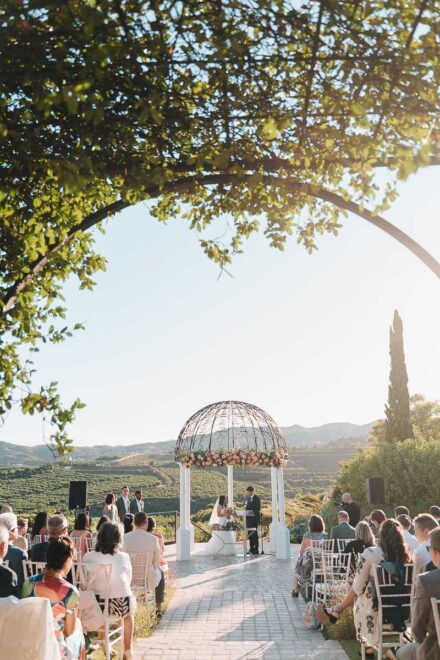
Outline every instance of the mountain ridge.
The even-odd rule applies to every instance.
[[[347,422],[335,422],[312,427],[305,427],[297,424],[281,428],[285,436],[287,446],[291,448],[314,446],[323,446],[336,441],[364,441],[368,434],[374,422],[359,425]],[[134,453],[163,454],[173,452],[175,440],[167,440],[167,441],[136,443],[129,445],[99,445],[79,447],[75,447],[73,454],[73,460],[92,461],[107,457],[115,458]],[[0,441],[0,465],[36,465],[45,463],[53,458],[46,444],[30,446],[21,445]]]

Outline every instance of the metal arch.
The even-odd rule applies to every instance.
[[[261,450],[270,451],[286,448],[285,438],[281,430],[270,415],[253,404],[232,400],[218,402],[205,406],[192,415],[185,423],[180,432],[176,444],[175,451],[177,459],[182,453],[200,450],[231,449]]]

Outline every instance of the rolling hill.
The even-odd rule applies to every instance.
[[[347,444],[353,444],[353,441],[363,441],[367,436],[374,422],[361,425],[344,423],[332,423],[310,428],[297,425],[282,428],[288,446],[293,448],[299,447],[323,446],[336,441],[347,440]],[[140,443],[129,445],[103,445],[76,447],[73,456],[75,461],[103,461],[139,454],[157,455],[164,454],[169,454],[173,452],[175,440]],[[26,446],[0,441],[0,465],[12,465],[19,466],[40,465],[52,460],[52,456],[46,445]]]

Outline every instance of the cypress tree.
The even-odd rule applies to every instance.
[[[405,360],[403,341],[403,323],[396,309],[394,315],[393,324],[390,328],[390,356],[391,360],[390,377],[390,382],[388,392],[388,402],[385,408],[386,420],[385,437],[388,442],[401,441],[414,437],[410,416],[410,401],[408,387],[408,377]]]

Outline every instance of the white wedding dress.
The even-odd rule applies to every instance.
[[[219,497],[215,504],[208,524],[212,532],[211,540],[196,554],[203,556],[238,555],[236,537],[235,531],[229,531],[216,529],[212,529],[214,525],[223,527],[226,523],[227,517],[226,512],[226,508],[220,510],[222,514],[218,515]]]

